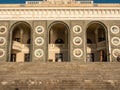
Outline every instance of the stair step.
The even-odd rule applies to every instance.
[[[32,63],[0,63],[0,90],[42,90],[119,90],[120,88],[120,67],[119,63],[34,63],[30,62]]]

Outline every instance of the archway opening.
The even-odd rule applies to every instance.
[[[61,62],[70,61],[68,60],[69,58],[68,53],[69,49],[68,40],[68,29],[67,25],[61,22],[56,22],[50,26],[49,34],[49,38],[48,53],[48,60],[51,62]]]
[[[30,53],[31,39],[31,30],[30,25],[26,24],[28,23],[23,22],[20,22],[16,23],[13,27],[11,31],[13,31],[11,33],[12,37],[11,40],[12,38],[11,43],[11,51],[10,62],[30,62],[31,61],[30,58]]]
[[[94,23],[91,23],[88,27],[86,32],[87,36],[86,40],[87,38],[87,61],[98,62],[107,62],[108,61],[107,58],[108,60],[107,54],[108,56],[108,52],[107,37],[107,31],[105,26],[101,23],[97,22],[92,22]]]

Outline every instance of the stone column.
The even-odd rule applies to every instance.
[[[23,43],[23,29],[20,29],[20,42]]]

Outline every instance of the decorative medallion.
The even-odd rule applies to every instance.
[[[5,55],[5,51],[2,49],[0,49],[0,57],[3,57]]]
[[[117,57],[120,53],[120,49],[115,49],[112,51],[112,55],[115,57]]]
[[[116,46],[120,45],[120,38],[118,37],[113,37],[111,40],[112,44]]]
[[[37,51],[36,49],[34,53],[35,55],[35,56],[39,58],[43,56],[44,54],[43,55],[43,50],[41,49],[37,49]]]
[[[0,37],[0,45],[4,45],[6,43],[6,39],[4,37]]]
[[[35,29],[35,30],[37,34],[41,34],[45,31],[44,30],[43,26],[37,26]]]
[[[119,32],[120,31],[118,26],[112,26],[111,28],[111,32],[114,34],[118,34]]]
[[[81,26],[77,25],[73,27],[73,32],[77,34],[81,33],[82,31],[82,30]]]
[[[79,37],[74,37],[73,41],[74,45],[81,45],[82,43],[82,39]]]
[[[83,55],[83,51],[80,49],[76,49],[73,51],[73,55],[76,57],[81,57]]]
[[[42,45],[43,45],[44,41],[45,40],[41,37],[37,37],[35,40],[35,44],[39,46]]]
[[[6,33],[7,29],[5,26],[0,26],[0,34],[2,34]]]

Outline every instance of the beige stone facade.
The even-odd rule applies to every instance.
[[[0,61],[7,62],[5,61],[12,62],[72,62],[76,61],[81,62],[116,62],[116,58],[120,52],[120,5],[118,4],[82,4],[77,2],[73,2],[69,0],[65,3],[64,4],[60,3],[56,3],[44,2],[36,3],[19,4],[10,4],[0,5]]]

